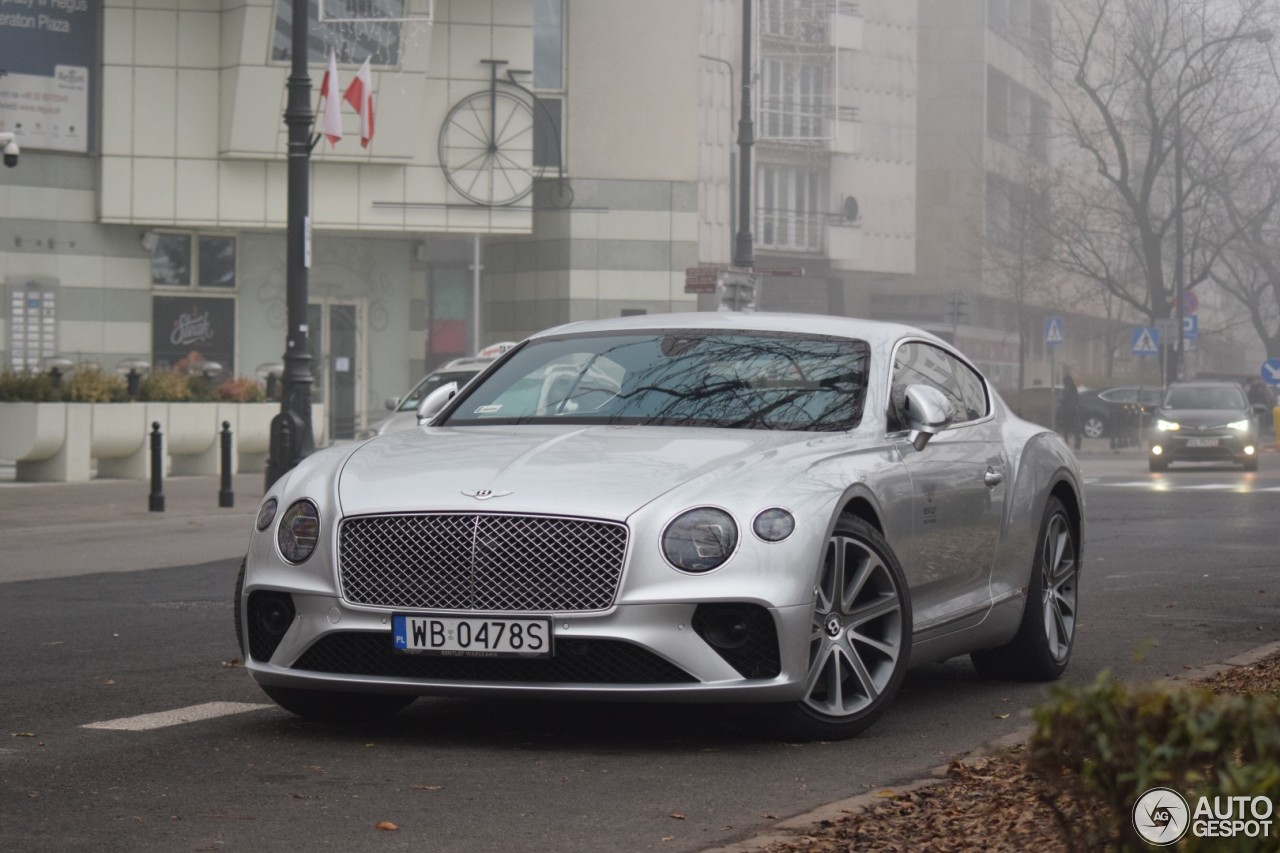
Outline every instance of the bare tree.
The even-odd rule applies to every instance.
[[[1083,166],[1097,178],[1074,182],[1055,201],[1057,216],[1055,260],[1062,268],[1091,280],[1138,313],[1154,320],[1173,315],[1179,262],[1186,267],[1182,279],[1187,289],[1207,280],[1225,252],[1263,212],[1244,198],[1235,198],[1239,221],[1224,228],[1220,201],[1248,180],[1248,162],[1236,152],[1274,146],[1274,107],[1257,101],[1268,49],[1258,43],[1268,41],[1276,18],[1275,3],[1257,0],[1205,4],[1202,0],[1078,0],[1058,5],[1051,84],[1057,95],[1066,135]],[[1265,90],[1274,94],[1274,77]],[[1177,249],[1180,217],[1182,246]]]
[[[1251,194],[1252,209],[1261,209],[1267,216],[1250,216],[1242,213],[1233,194],[1225,194],[1221,200],[1230,227],[1239,230],[1240,238],[1224,254],[1212,272],[1212,280],[1243,307],[1255,332],[1263,343],[1268,358],[1280,357],[1280,165],[1272,164],[1267,172],[1265,181],[1255,181],[1250,186],[1237,188],[1238,195]]]

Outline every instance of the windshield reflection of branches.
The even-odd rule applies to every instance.
[[[645,364],[628,364],[628,374],[617,397],[606,408],[611,422],[793,430],[846,430],[859,423],[865,386],[866,346],[862,342],[794,337],[761,337],[742,334],[705,334],[686,337],[667,335],[660,342],[658,356]]]

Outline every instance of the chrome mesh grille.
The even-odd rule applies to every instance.
[[[569,518],[494,514],[450,514],[443,513],[351,517],[343,521],[339,535],[339,570],[344,598],[353,603],[387,607],[496,612],[602,611],[611,606],[617,591],[627,543],[627,528],[622,524]]]

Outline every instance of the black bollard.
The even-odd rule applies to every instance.
[[[234,495],[232,487],[231,465],[232,443],[232,435],[229,421],[223,421],[220,435],[221,443],[221,486],[218,498],[218,505],[225,508],[234,507]]]
[[[149,497],[149,510],[153,512],[165,512],[165,501],[163,493],[163,471],[162,448],[163,440],[159,422],[153,422],[150,437],[151,489]]]

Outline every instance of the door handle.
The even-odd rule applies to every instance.
[[[984,475],[984,483],[990,488],[994,488],[1003,482],[1003,474],[993,467],[988,466]]]

